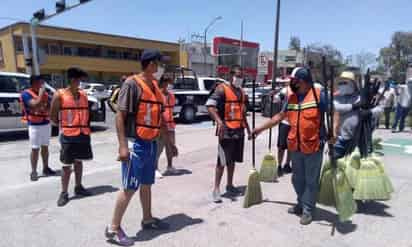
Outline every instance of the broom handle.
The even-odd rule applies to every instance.
[[[252,111],[252,129],[255,129],[255,106],[254,108],[255,102],[255,90],[256,84],[255,80],[253,80],[252,89],[252,106],[253,104]],[[252,141],[252,163],[254,169],[255,167],[255,139],[253,136]]]
[[[329,137],[333,137],[334,135],[334,68],[332,65],[330,68],[331,77],[330,94],[330,120],[329,133]],[[337,168],[336,161],[334,158],[334,146],[333,144],[329,144],[329,153],[332,167],[336,169]]]

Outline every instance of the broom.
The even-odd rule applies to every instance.
[[[248,180],[248,184],[246,189],[244,202],[243,206],[244,208],[248,208],[254,205],[258,204],[262,202],[262,192],[260,182],[259,174],[256,169],[255,166],[255,137],[253,137],[252,140],[252,167],[253,167],[250,171]],[[255,129],[255,110],[253,107],[252,114],[252,128]],[[255,102],[255,81],[253,81],[253,96],[252,101],[254,105]]]

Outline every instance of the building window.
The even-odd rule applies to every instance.
[[[119,53],[115,50],[110,49],[108,50],[107,51],[107,57],[110,58],[119,58]]]
[[[14,45],[16,52],[23,52],[24,48],[23,50],[23,44],[22,37],[16,37],[15,35],[14,40]]]
[[[63,55],[68,56],[74,56],[75,54],[74,55],[74,51],[73,47],[65,46],[63,48]]]
[[[57,44],[49,44],[48,46],[49,50],[48,48],[49,51],[48,54],[53,55],[61,55],[61,51],[59,45]]]
[[[296,56],[285,56],[285,62],[296,62]]]

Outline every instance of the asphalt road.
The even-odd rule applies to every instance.
[[[301,226],[297,217],[287,214],[287,208],[295,202],[295,195],[290,182],[290,175],[280,178],[279,183],[262,183],[265,202],[248,209],[242,208],[243,198],[225,198],[222,204],[211,203],[211,193],[217,148],[212,122],[205,120],[191,125],[179,124],[177,128],[177,140],[181,155],[174,162],[183,173],[179,176],[169,177],[159,180],[153,188],[153,214],[171,223],[171,231],[163,232],[140,231],[141,210],[138,197],[134,198],[125,216],[123,226],[130,236],[136,236],[135,246],[177,246],[181,247],[204,246],[303,246],[307,247],[324,246],[337,246],[412,247],[411,233],[412,225],[412,177],[411,154],[407,152],[412,133],[392,134],[385,130],[378,130],[376,134],[385,140],[385,163],[395,188],[392,200],[385,202],[370,202],[353,217],[352,222],[337,225],[335,236],[331,236],[332,224],[336,219],[333,208],[319,207],[314,222],[308,226]],[[56,203],[60,188],[59,177],[42,178],[37,182],[29,182],[28,140],[23,134],[11,134],[0,142],[0,168],[4,171],[0,179],[0,246],[11,247],[82,246],[86,247],[109,246],[103,235],[104,228],[110,221],[117,192],[121,186],[119,164],[116,160],[117,143],[113,125],[113,118],[109,115],[107,123],[94,128],[92,139],[95,159],[85,164],[84,184],[94,192],[94,196],[87,198],[73,198],[66,207],[58,208]],[[251,144],[247,142],[244,164],[239,165],[235,177],[235,183],[244,190],[251,165]],[[53,137],[51,145],[51,163],[53,168],[60,169],[60,164],[58,160],[59,148],[57,138]],[[259,164],[264,154],[268,152],[266,134],[257,140],[257,160]],[[165,160],[162,156],[160,168],[165,169]]]

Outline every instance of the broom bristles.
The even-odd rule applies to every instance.
[[[387,182],[388,179],[386,179],[384,174],[381,169],[377,166],[373,160],[366,159],[361,161],[361,167],[358,172],[358,177],[354,194],[354,198],[357,200],[390,200],[390,194]]]
[[[277,171],[278,167],[278,165],[274,156],[270,154],[266,154],[262,162],[259,174],[260,180],[263,182],[275,182],[278,177]]]
[[[250,172],[248,180],[248,184],[246,190],[243,207],[248,208],[254,205],[261,203],[263,199],[259,176],[259,174],[256,169],[252,169]]]

